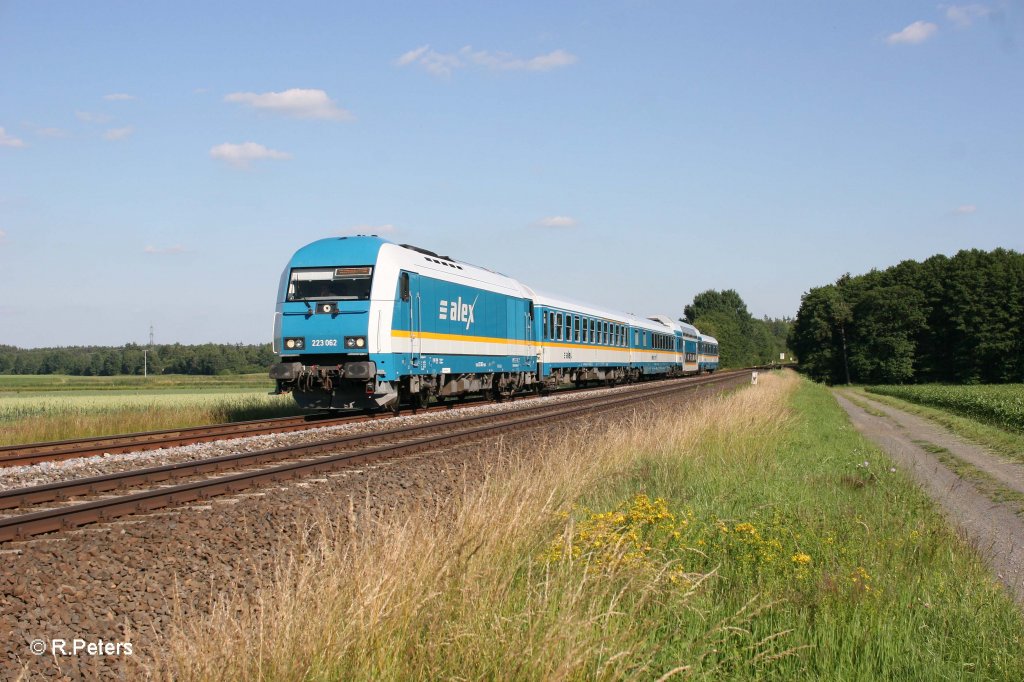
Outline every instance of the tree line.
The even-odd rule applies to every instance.
[[[702,334],[708,334],[719,341],[720,364],[723,368],[755,366],[778,362],[780,353],[788,353],[787,340],[792,321],[788,318],[772,319],[766,316],[762,319],[754,318],[749,312],[745,303],[736,291],[731,289],[726,291],[708,290],[696,295],[692,304],[684,307],[684,320],[698,328]]]
[[[909,383],[913,382],[996,383],[1024,381],[1024,254],[1003,248],[992,251],[964,250],[951,257],[936,255],[922,262],[908,260],[881,271],[874,270],[860,276],[843,275],[833,284],[811,289],[802,298],[789,340],[803,370],[815,379],[831,383]]]
[[[196,345],[169,344],[148,346],[130,344],[120,347],[102,347],[96,346],[25,349],[0,345],[0,374],[61,374],[87,376],[143,375],[145,366],[149,374],[215,375],[265,372],[276,361],[270,344],[209,344]]]

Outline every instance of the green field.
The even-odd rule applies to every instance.
[[[758,386],[654,416],[639,415],[628,426],[587,427],[538,447],[535,442],[494,453],[487,482],[444,507],[418,507],[387,517],[353,515],[309,537],[308,552],[284,552],[272,583],[240,591],[212,615],[182,616],[168,629],[161,677],[185,680],[465,679],[1024,680],[1024,623],[1017,607],[917,486],[853,428],[827,388],[786,374],[766,373]],[[352,536],[345,524],[366,529]]]
[[[273,390],[274,382],[264,373],[254,374],[213,376],[193,375],[152,375],[148,377],[127,375],[107,376],[31,375],[0,375],[0,396],[12,393],[41,393],[59,391],[144,391],[202,390],[206,391],[235,389],[267,392]]]
[[[300,413],[290,396],[270,396],[274,384],[264,374],[224,376],[85,377],[59,376],[0,376],[0,445],[6,445],[182,427],[282,416]]]
[[[923,385],[896,385],[868,386],[865,390],[871,393],[890,396],[918,404],[935,407],[1017,433],[1024,433],[1024,384],[978,385],[949,385],[927,384]]]

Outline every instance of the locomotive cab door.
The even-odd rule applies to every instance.
[[[422,300],[420,290],[419,274],[402,271],[399,276],[399,290],[397,318],[393,323],[397,329],[402,329],[408,333],[408,342],[403,344],[403,365],[411,369],[422,367]]]

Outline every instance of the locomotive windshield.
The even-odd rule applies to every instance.
[[[369,266],[347,267],[333,268],[296,268],[291,271],[287,295],[287,301],[320,300],[368,300],[370,296],[373,268]]]

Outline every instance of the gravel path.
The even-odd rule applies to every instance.
[[[347,523],[350,534],[373,528],[374,521],[417,508],[446,508],[465,491],[499,472],[502,454],[514,450],[542,457],[546,442],[571,434],[574,438],[632,417],[633,409],[622,409],[508,435],[408,457],[392,459],[195,504],[0,547],[0,680],[15,679],[26,669],[29,679],[144,679],[161,633],[176,609],[199,618],[214,606],[222,590],[252,590],[269,576],[281,558],[302,550],[302,538],[323,518]],[[33,655],[29,643],[38,639],[49,642],[54,638],[72,640],[132,642],[133,655]],[[659,403],[660,409],[678,409],[681,404],[750,381],[744,373],[732,381],[688,391]],[[286,434],[187,447],[212,449],[211,454],[224,454],[228,447],[264,448],[267,438],[294,438],[305,434]],[[401,418],[403,424],[423,419],[454,418],[452,412]],[[398,425],[394,419],[368,423],[365,428],[391,428]],[[97,466],[93,463],[70,467],[78,477]],[[132,469],[153,452],[128,461]],[[109,465],[123,461],[112,457],[99,459]],[[332,428],[350,430],[355,424]]]
[[[965,442],[941,426],[889,406],[871,401],[871,409],[886,414],[883,418],[870,414],[846,398],[844,391],[836,390],[834,394],[860,432],[885,451],[914,477],[923,488],[940,506],[952,524],[963,532],[971,544],[978,549],[1000,581],[1004,583],[1017,602],[1024,608],[1024,520],[1017,515],[1013,506],[992,501],[968,481],[960,477],[940,462],[938,458],[918,443],[925,442],[945,447],[958,458],[986,472],[1009,489],[1024,493],[1024,467],[1010,463],[978,446]]]

